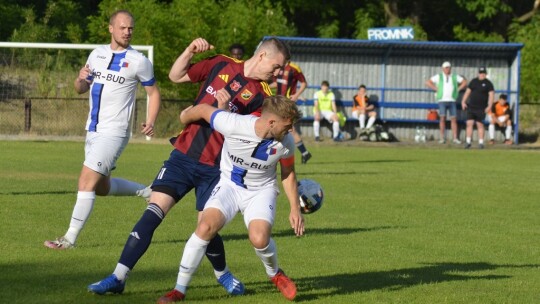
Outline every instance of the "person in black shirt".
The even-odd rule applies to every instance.
[[[481,67],[478,72],[478,77],[471,80],[465,93],[462,100],[462,108],[467,111],[466,132],[466,143],[465,148],[468,149],[471,147],[472,136],[474,124],[476,123],[478,134],[479,147],[481,150],[484,146],[484,135],[485,131],[483,122],[487,113],[489,113],[494,101],[494,87],[491,81],[486,78],[487,74],[487,71],[485,67]]]

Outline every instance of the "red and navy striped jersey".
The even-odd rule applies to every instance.
[[[289,97],[295,93],[297,88],[297,83],[299,82],[303,83],[306,82],[305,78],[299,66],[291,62],[284,67],[280,70],[278,76],[274,80],[277,85],[276,95],[281,95]]]
[[[232,97],[229,105],[230,111],[234,113],[260,115],[261,108],[265,97],[272,95],[270,88],[265,81],[248,78],[244,75],[244,62],[222,55],[218,55],[204,60],[190,66],[187,73],[192,82],[202,82],[199,92],[194,104],[204,103],[217,106],[216,92],[224,87]],[[202,120],[187,125],[178,137],[174,143],[175,148],[188,156],[197,160],[201,163],[213,166],[219,166],[220,159],[223,142],[223,135],[211,129],[209,124]]]

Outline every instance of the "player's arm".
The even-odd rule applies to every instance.
[[[370,99],[366,97],[366,103],[365,101],[366,106],[365,109],[366,111],[370,111],[374,110],[375,106],[375,105],[368,100]]]
[[[294,95],[290,96],[290,99],[296,102],[302,93],[307,87],[307,83],[305,80],[304,82],[300,82],[300,86]]]
[[[458,91],[460,91],[466,88],[468,84],[467,79],[464,77],[462,77],[462,81],[460,84],[459,82]]]
[[[195,54],[204,52],[215,48],[203,38],[198,38],[193,40],[190,44],[184,51],[176,60],[171,69],[169,73],[169,78],[172,82],[177,83],[190,82],[191,80],[187,72],[190,65],[191,60]]]
[[[332,111],[335,113],[337,113],[337,106],[334,98],[332,101]]]
[[[208,104],[199,104],[195,106],[190,106],[183,110],[180,115],[180,121],[186,125],[202,119],[209,123],[210,123],[211,117],[214,112],[219,110],[219,109]]]
[[[161,101],[161,97],[160,92],[158,87],[155,82],[152,86],[144,86],[146,92],[149,98],[148,110],[147,115],[146,121],[142,125],[141,133],[145,134],[147,136],[154,136],[154,127],[160,108]]]
[[[292,228],[297,236],[303,235],[304,231],[304,220],[300,210],[300,204],[298,190],[298,185],[294,168],[294,156],[293,156],[280,160],[281,170],[281,178],[284,190],[289,202],[290,206],[290,211],[289,220]]]
[[[488,94],[488,105],[485,110],[486,113],[488,113],[492,107],[494,103],[494,100],[495,94],[494,90],[490,90]]]
[[[231,98],[230,94],[223,88],[216,92],[217,108],[211,105],[207,104],[199,104],[195,106],[190,106],[183,110],[180,114],[180,121],[185,125],[189,124],[202,119],[209,123],[211,122],[211,117],[213,113],[217,110],[227,110],[229,109],[228,105]]]
[[[432,78],[430,78],[425,81],[425,85],[431,89],[436,92],[438,90],[436,85],[435,84],[431,79]]]
[[[467,88],[462,99],[462,108],[463,110],[467,109],[467,101],[471,92],[471,89],[469,88]]]
[[[91,71],[89,67],[89,64],[87,64],[82,68],[80,69],[78,77],[75,79],[74,84],[75,89],[78,94],[82,94],[88,91],[90,87],[91,81]]]

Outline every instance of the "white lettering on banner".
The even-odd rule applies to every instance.
[[[399,27],[397,28],[374,28],[368,29],[368,39],[371,40],[409,40],[414,39],[414,31],[412,27]]]

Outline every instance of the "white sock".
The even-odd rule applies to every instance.
[[[229,271],[229,270],[228,266],[224,266],[226,267],[221,271],[218,271],[214,269],[214,273],[217,280],[218,279],[223,275]]]
[[[484,142],[483,138],[479,139],[479,144],[483,144]]]
[[[339,134],[339,123],[338,121],[334,121],[332,125],[333,129],[333,138],[336,138]]]
[[[95,199],[95,191],[88,192],[78,191],[76,203],[73,210],[69,228],[67,232],[64,237],[71,243],[75,244],[77,238],[80,232],[84,226],[92,211]]]
[[[359,120],[360,128],[363,129],[365,128],[365,114],[360,114],[359,116]]]
[[[489,124],[488,129],[489,136],[490,140],[493,140],[495,136],[495,126],[493,124]]]
[[[316,120],[315,119],[313,123],[314,133],[315,137],[319,137],[320,135],[320,122]]]
[[[506,127],[505,134],[506,140],[510,140],[511,138],[512,130],[512,126],[510,125]]]
[[[130,269],[126,266],[120,263],[118,263],[113,273],[119,280],[123,282],[126,281],[127,278],[130,271]]]
[[[180,264],[176,287],[174,288],[186,295],[186,291],[194,273],[197,269],[205,254],[206,249],[208,245],[209,241],[205,241],[200,239],[194,232],[186,243]]]
[[[369,128],[373,125],[376,119],[374,116],[370,116],[368,120],[367,125],[366,127]]]
[[[269,277],[273,277],[277,274],[278,270],[277,251],[276,246],[274,240],[270,237],[270,242],[266,248],[260,249],[254,248],[257,255],[261,260],[264,266],[265,266],[266,272]]]
[[[466,142],[467,144],[471,144],[471,137],[466,137]]]
[[[138,183],[123,179],[117,178],[110,178],[110,190],[108,194],[114,196],[135,196],[137,191],[145,188],[146,186]]]

